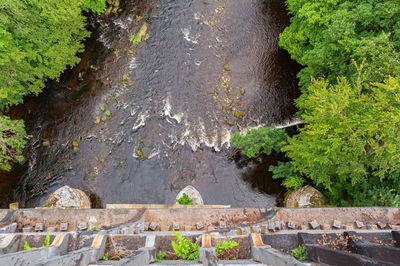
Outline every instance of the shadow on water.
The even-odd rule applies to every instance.
[[[24,105],[14,110],[15,117],[26,118],[28,132],[33,135],[26,150],[26,163],[8,176],[8,180],[15,180],[8,200],[18,200],[22,206],[41,206],[50,193],[61,186],[68,185],[81,189],[89,194],[96,208],[108,203],[172,203],[178,191],[189,184],[197,188],[202,195],[206,204],[229,204],[235,207],[271,207],[276,205],[283,192],[278,181],[272,179],[267,167],[279,160],[279,155],[258,157],[253,159],[245,158],[230,146],[229,137],[235,132],[273,123],[282,123],[294,115],[293,99],[298,96],[296,75],[299,68],[278,45],[278,35],[289,22],[283,1],[233,1],[215,0],[206,5],[201,1],[136,1],[128,2],[121,13],[114,17],[97,21],[97,29],[88,42],[80,64],[63,75],[59,83],[51,82],[40,97],[28,99]],[[138,32],[145,21],[148,25],[149,39],[136,46],[129,42],[129,37]],[[50,141],[50,146],[42,145],[46,140]]]

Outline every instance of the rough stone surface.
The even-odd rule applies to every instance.
[[[307,185],[299,189],[292,192],[288,197],[285,203],[287,208],[288,207],[292,208],[295,207],[319,207],[325,205],[325,200],[323,196],[319,191],[312,187]]]
[[[332,226],[334,229],[340,229],[342,226],[341,222],[337,220],[334,220]]]
[[[24,227],[23,229],[22,227],[22,232],[32,232],[33,230],[33,228],[31,227]]]
[[[367,224],[367,229],[370,230],[376,230],[377,229],[377,225],[373,224]]]
[[[278,231],[283,229],[282,226],[282,225],[281,221],[276,221],[275,224],[275,230],[277,230]]]
[[[242,235],[249,235],[250,233],[250,228],[248,227],[243,227],[239,228],[239,234]]]
[[[256,225],[252,225],[254,226],[251,226],[251,231],[254,233],[259,233],[257,234],[261,233],[261,229],[260,226]]]
[[[222,228],[226,227],[226,223],[224,221],[220,221],[219,224],[220,227]]]
[[[48,227],[47,230],[49,232],[56,232],[57,230],[57,228],[55,227]]]
[[[147,231],[149,230],[149,224],[150,226],[149,222],[145,222],[144,225],[144,230]]]
[[[51,194],[46,202],[46,206],[52,208],[80,208],[78,209],[90,208],[90,201],[87,195],[81,190],[72,188],[68,186],[63,186]]]
[[[262,234],[266,234],[268,231],[268,225],[266,224],[262,224],[261,227],[261,232]]]
[[[175,203],[178,204],[176,200],[182,197],[184,192],[186,194],[187,194],[189,198],[193,200],[193,205],[204,205],[203,200],[200,193],[193,187],[189,185],[187,186],[179,192],[176,198]]]
[[[275,230],[275,226],[274,223],[270,222],[268,226],[268,230],[270,231],[274,231]]]
[[[329,230],[330,229],[330,225],[328,224],[321,224],[320,227],[322,230]]]
[[[320,225],[316,220],[312,220],[309,224],[312,229],[318,229]]]

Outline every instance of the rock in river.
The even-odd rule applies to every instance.
[[[51,194],[46,202],[46,206],[52,208],[77,208],[81,209],[86,208],[90,208],[90,201],[87,195],[81,190],[72,188],[68,186],[63,186]]]
[[[203,200],[200,193],[192,186],[189,185],[187,186],[179,192],[176,198],[177,199],[181,198],[182,197],[184,193],[188,195],[189,198],[193,200],[193,205],[204,205]],[[176,204],[178,204],[176,201],[175,199]]]
[[[308,185],[294,191],[288,196],[286,201],[285,204],[286,207],[317,207],[325,205],[325,200],[323,196],[319,191],[312,187]]]

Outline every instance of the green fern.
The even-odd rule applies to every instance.
[[[49,232],[47,232],[45,240],[43,247],[47,247],[50,246],[50,237]]]
[[[171,244],[176,254],[186,260],[193,260],[197,259],[199,254],[198,252],[199,246],[196,244],[186,239],[173,229],[174,234],[178,242],[178,243],[175,242],[171,240]]]
[[[29,245],[27,241],[25,241],[24,248],[24,250],[28,250],[32,249]]]
[[[189,196],[185,193],[183,193],[183,196],[181,198],[177,199],[177,202],[182,205],[193,205],[193,200],[189,198]]]
[[[230,249],[239,245],[238,244],[236,241],[223,241],[225,242],[221,242],[216,245],[216,251],[217,255],[221,255],[224,250]]]
[[[298,248],[291,250],[291,255],[297,259],[301,261],[303,261],[307,259],[305,252],[306,252],[306,247],[303,245],[299,245]]]

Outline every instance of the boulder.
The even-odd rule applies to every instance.
[[[82,190],[72,188],[68,186],[63,186],[51,194],[46,202],[46,206],[50,208],[76,208],[81,209],[86,208],[90,208],[91,205],[88,197]]]
[[[308,185],[301,188],[290,193],[286,200],[285,205],[287,207],[317,207],[324,206],[325,204],[325,200],[323,196],[319,191],[312,187]]]
[[[193,205],[204,205],[203,200],[200,193],[193,187],[189,185],[180,191],[176,197],[175,204],[179,204],[176,200],[182,197],[184,193],[188,195],[189,198],[193,200]]]

